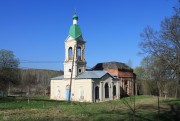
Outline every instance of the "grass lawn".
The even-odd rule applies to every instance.
[[[125,98],[118,100],[111,101],[99,103],[84,103],[74,102],[70,103],[63,101],[55,101],[51,100],[50,101],[48,97],[39,97],[33,97],[28,104],[28,99],[19,97],[13,98],[14,97],[9,97],[5,99],[0,99],[0,121],[56,121],[66,121],[73,120],[78,121],[82,120],[91,121],[131,121],[133,117],[132,116],[132,112],[128,106],[124,104],[126,103],[131,107],[133,107],[133,98]],[[135,117],[136,121],[154,121],[158,120],[157,111],[157,97],[153,96],[136,96],[136,112]],[[180,121],[180,100],[174,99],[169,99],[165,100],[160,98],[160,112],[159,121]]]

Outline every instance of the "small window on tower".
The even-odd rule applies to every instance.
[[[69,72],[71,72],[71,69],[69,69]]]
[[[68,52],[69,60],[72,60],[72,54],[73,56],[72,47],[69,47]]]
[[[81,69],[79,69],[79,73],[81,73]]]

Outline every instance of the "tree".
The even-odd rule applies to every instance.
[[[160,30],[158,31],[153,30],[151,27],[146,27],[141,35],[141,36],[143,40],[140,45],[142,49],[143,53],[145,53],[149,55],[147,56],[152,56],[156,58],[156,63],[160,64],[158,66],[163,65],[160,67],[167,70],[160,74],[164,74],[168,72],[171,72],[171,76],[169,77],[173,77],[174,80],[176,80],[176,97],[179,95],[177,94],[180,82],[180,23],[180,8],[179,10],[180,5],[180,1],[178,1],[178,5],[175,9],[174,7],[175,13],[171,17],[167,18],[164,19],[161,23]]]
[[[27,88],[28,104],[29,104],[31,93],[31,87],[36,84],[36,80],[38,80],[36,78],[37,76],[30,73],[27,75],[26,76],[26,80],[24,80],[26,88]]]
[[[144,68],[140,66],[139,66],[135,68],[134,71],[136,75],[136,79],[137,91],[138,96],[139,94],[143,94],[147,95],[147,89],[148,89],[146,85],[147,81],[146,83],[147,79],[146,81],[146,73]]]
[[[18,84],[18,80],[20,79],[18,79],[20,75],[19,76],[18,64],[19,66],[19,61],[15,56],[12,51],[6,50],[2,49],[4,50],[0,50],[0,73],[1,71],[0,76],[0,90],[2,90],[3,91],[5,95],[7,95],[8,89],[8,85],[10,85],[10,83],[17,84]]]
[[[180,1],[178,1],[178,9],[175,9],[175,14],[169,18],[165,18],[161,23],[160,30],[158,31],[153,30],[151,27],[146,27],[141,35],[141,36],[143,40],[140,45],[142,49],[143,53],[147,53],[147,59],[149,60],[148,67],[147,66],[149,76],[152,81],[155,85],[155,93],[157,94],[158,100],[157,109],[158,107],[158,118],[159,120],[160,108],[159,97],[160,97],[162,93],[165,88],[166,83],[167,85],[167,79],[169,82],[169,79],[176,80],[176,99],[178,96],[178,90],[179,86],[178,83],[180,83],[180,23],[180,8],[179,10]]]

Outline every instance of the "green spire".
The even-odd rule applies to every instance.
[[[70,37],[71,36],[75,39],[82,35],[80,28],[80,26],[76,24],[72,24],[74,25],[71,25],[69,33]]]
[[[77,25],[78,15],[77,17],[76,11],[76,9],[74,13],[74,14],[72,18],[73,18],[73,23],[70,28],[69,33],[69,35],[75,39],[81,36],[82,34],[81,30],[79,25]]]

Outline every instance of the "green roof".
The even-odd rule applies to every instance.
[[[80,28],[80,26],[76,24],[72,24],[74,25],[71,25],[69,33],[70,37],[71,36],[75,39],[82,35]]]
[[[78,17],[75,13],[72,18],[74,19],[72,20],[76,19],[74,20],[78,20]]]

